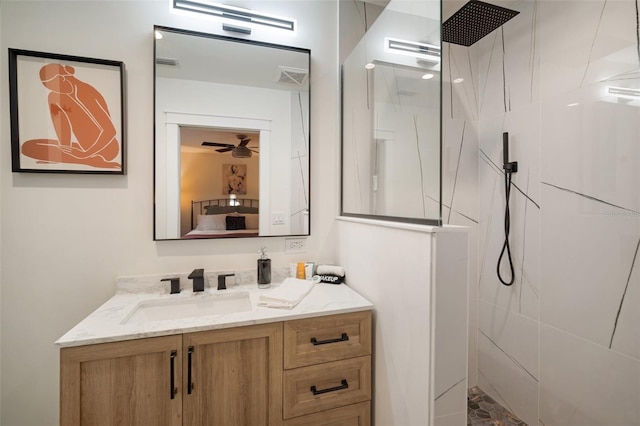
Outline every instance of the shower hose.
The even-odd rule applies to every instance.
[[[509,203],[511,187],[511,171],[505,170],[504,177],[505,175],[505,196],[506,200],[505,209],[504,222],[505,240],[497,264],[497,275],[502,284],[506,286],[511,286],[514,282],[515,279],[514,270],[509,240],[510,224],[510,212]],[[507,282],[501,275],[500,267],[505,253],[506,251],[511,277]]]

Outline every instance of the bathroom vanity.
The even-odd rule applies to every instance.
[[[61,425],[109,424],[136,425],[304,425],[346,424],[362,426],[370,424],[371,376],[371,304],[345,285],[315,284],[310,293],[292,309],[276,309],[256,306],[259,296],[271,290],[258,290],[254,284],[221,291],[209,288],[199,295],[186,290],[177,295],[161,294],[155,291],[141,293],[121,291],[56,342],[60,347]],[[249,296],[252,309],[213,315],[195,316],[172,319],[146,319],[140,315],[141,307],[159,306],[170,311],[176,305],[220,297],[233,300]]]

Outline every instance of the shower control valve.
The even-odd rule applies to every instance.
[[[506,173],[516,173],[518,170],[518,163],[517,161],[515,162],[509,162],[504,164],[503,167]]]

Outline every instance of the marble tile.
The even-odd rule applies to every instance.
[[[483,334],[479,333],[479,375],[478,386],[517,416],[528,424],[536,424],[537,420],[538,394],[538,383],[537,379],[515,362],[513,356],[507,353]]]
[[[477,330],[478,270],[478,146],[477,97],[469,98],[465,97],[460,85],[451,83],[453,76],[461,76],[474,85],[472,65],[476,61],[472,59],[470,50],[444,43],[443,48],[443,56],[451,59],[443,62],[442,125],[442,181],[443,223],[467,226],[469,239],[468,286],[467,292],[469,301],[468,318],[469,330]],[[468,333],[468,378],[470,384],[477,384],[477,333]],[[472,94],[475,88],[471,86]]]
[[[467,232],[444,232],[436,234],[435,284],[435,341],[433,345],[434,361],[433,387],[434,391],[434,418],[465,411],[467,382],[467,344],[468,340],[467,301],[466,294],[468,282],[467,277]]]
[[[640,362],[604,347],[551,327],[543,325],[541,329],[540,348],[541,365],[540,378],[540,423],[546,425],[587,426],[628,426],[638,424],[640,417]]]
[[[539,375],[538,368],[538,322],[509,310],[480,301],[479,316],[479,333],[499,349],[517,366],[530,376],[533,380],[537,380]]]
[[[631,0],[583,2],[534,0],[527,2],[500,2],[503,6],[517,9],[522,13],[470,48],[450,47],[443,48],[443,70],[473,76],[473,81],[447,87],[447,72],[443,78],[443,119],[452,123],[445,126],[446,148],[457,144],[462,124],[473,119],[478,148],[478,268],[479,284],[478,385],[531,425],[629,425],[638,423],[637,407],[640,382],[637,365],[640,354],[640,276],[637,253],[640,246],[640,147],[638,143],[640,102],[617,99],[606,94],[607,85],[639,88],[637,37],[637,2]],[[506,130],[511,136],[511,160],[519,163],[511,199],[511,244],[517,279],[512,287],[502,287],[496,278],[496,263],[503,240],[504,194],[501,133]],[[606,402],[595,401],[604,370],[617,362],[609,383],[604,384]],[[550,343],[557,334],[568,336],[556,351]],[[538,418],[537,377],[540,381],[540,411],[549,415]],[[443,164],[443,179],[453,180]],[[542,339],[536,333],[540,326],[546,330]]]
[[[553,326],[603,346],[614,344],[616,349],[640,360],[640,302],[640,281],[639,266],[636,252],[640,238],[638,219],[632,216],[606,214],[608,210],[619,211],[601,203],[548,186],[543,189],[543,202],[550,207],[544,211],[542,233],[542,255],[543,287],[541,293],[541,322]]]

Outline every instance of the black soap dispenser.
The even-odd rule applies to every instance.
[[[257,261],[257,274],[258,288],[269,288],[271,281],[271,259],[268,259],[266,253],[266,247],[262,246],[259,251],[260,257]]]

